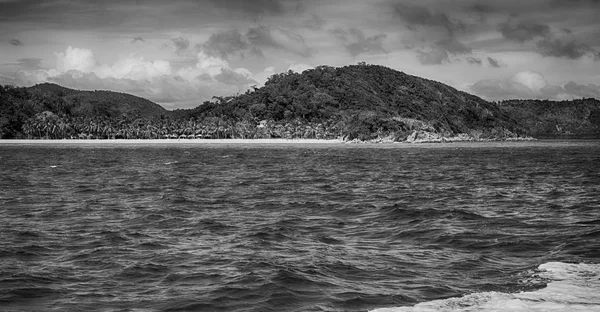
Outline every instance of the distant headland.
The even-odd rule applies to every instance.
[[[167,110],[155,103],[132,95],[108,91],[79,91],[48,83],[27,87],[0,86],[0,139],[179,139],[227,139],[334,140],[346,142],[435,142],[521,140],[537,138],[600,138],[600,102],[596,99],[582,99],[566,101],[514,100],[498,102],[489,102],[441,83],[410,75],[386,67],[361,63],[343,67],[322,66],[299,73],[291,72],[272,75],[263,87],[250,90],[243,94],[226,97],[214,97],[214,101],[207,101],[192,109]]]

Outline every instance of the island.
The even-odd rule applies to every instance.
[[[214,98],[191,109],[179,109],[170,111],[151,101],[131,95],[109,91],[89,91],[75,90],[48,83],[27,87],[0,86],[0,139],[73,139],[125,139],[129,140],[152,139],[188,139],[221,140],[225,139],[336,140],[344,142],[441,142],[507,140],[529,140],[537,138],[600,138],[600,101],[590,98],[567,101],[513,100],[498,102],[490,102],[442,83],[414,76],[382,66],[361,63],[342,67],[321,66],[298,73],[290,71],[271,76],[262,87],[255,87],[242,94]]]

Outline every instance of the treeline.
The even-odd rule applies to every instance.
[[[152,112],[155,108],[146,104],[132,106],[131,101],[136,102],[135,97],[125,97],[126,103],[122,100],[124,95],[106,91],[88,92],[84,93],[54,85],[45,84],[30,88],[18,88],[10,86],[0,86],[0,138],[6,139],[155,139],[174,138],[178,139],[201,138],[217,139],[236,138],[291,138],[332,139],[342,135],[339,126],[327,120],[321,123],[308,122],[304,120],[257,121],[253,118],[245,119],[237,119],[226,116],[205,116],[201,118],[190,117],[180,112],[174,113],[163,110]]]
[[[0,138],[47,138],[51,139],[108,138],[140,139],[163,138],[302,138],[360,140],[375,140],[380,139],[403,141],[420,133],[433,134],[438,137],[461,137],[469,139],[503,139],[530,135],[543,137],[565,133],[599,135],[600,110],[597,100],[588,99],[569,102],[527,101],[507,101],[495,104],[437,82],[413,76],[381,66],[362,64],[337,68],[322,66],[301,73],[287,72],[271,76],[263,87],[250,90],[241,95],[215,98],[192,109],[169,111],[150,101],[126,94],[107,91],[78,91],[51,84],[41,84],[30,88],[0,87]]]
[[[363,64],[338,68],[322,66],[300,73],[290,72],[272,75],[262,88],[256,88],[236,97],[217,98],[215,102],[207,102],[191,110],[176,111],[175,114],[184,118],[202,118],[216,116],[237,120],[268,120],[276,122],[295,120],[317,123],[329,122],[339,125],[345,139],[370,140],[385,137],[398,141],[402,141],[415,131],[430,131],[449,137],[463,133],[474,134],[479,138],[502,139],[504,134],[511,133],[518,135],[526,135],[526,130],[507,114],[494,105],[477,97],[437,82],[413,76],[381,66]]]
[[[600,138],[600,101],[589,98],[564,101],[532,100],[511,100],[498,102],[498,106],[504,111],[513,116],[517,122],[525,127],[530,135],[537,138],[558,138],[562,137],[583,138]]]

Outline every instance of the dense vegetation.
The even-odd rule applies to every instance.
[[[266,82],[265,86],[235,97],[219,99],[216,103],[205,103],[192,110],[175,113],[186,118],[195,118],[218,117],[237,120],[266,120],[276,123],[284,123],[294,120],[322,125],[333,128],[332,132],[347,139],[371,140],[378,138],[388,138],[398,141],[402,141],[415,131],[426,131],[449,137],[465,133],[477,138],[503,138],[517,134],[525,134],[525,130],[495,105],[472,95],[457,90],[441,83],[412,76],[381,66],[361,64],[339,68],[323,66],[300,73],[291,72],[274,75]]]
[[[522,125],[526,128],[531,136],[538,138],[554,138],[561,137],[584,138],[600,138],[600,101],[593,99],[579,99],[577,100],[556,102],[544,100],[511,100],[497,103],[502,110],[511,115]]]
[[[126,94],[107,91],[81,91],[69,89],[53,84],[44,83],[28,88],[18,88],[10,86],[0,86],[0,138],[4,139],[19,138],[72,138],[87,133],[101,138],[100,132],[114,124],[132,123],[132,121],[144,119],[164,118],[169,112],[159,105],[145,99]]]
[[[28,88],[0,87],[0,139],[17,138],[207,138],[306,138],[358,140],[391,140],[396,141],[460,137],[464,139],[504,139],[530,135],[545,137],[557,134],[551,129],[560,129],[558,134],[568,133],[598,136],[600,115],[599,102],[591,99],[567,102],[510,101],[494,104],[441,83],[413,76],[381,66],[363,64],[337,68],[322,66],[300,73],[290,72],[273,75],[264,86],[236,96],[215,98],[193,109],[169,111],[152,102],[130,95],[106,91],[78,91],[51,84],[41,84]]]

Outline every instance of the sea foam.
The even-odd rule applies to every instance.
[[[431,312],[435,311],[452,312],[474,312],[478,311],[495,312],[503,312],[507,311],[520,312],[584,311],[589,312],[600,312],[600,264],[573,264],[558,262],[550,262],[539,266],[539,277],[549,280],[547,287],[535,291],[510,294],[495,292],[474,293],[458,298],[453,298],[420,303],[412,307],[383,308],[374,310],[371,312]]]

